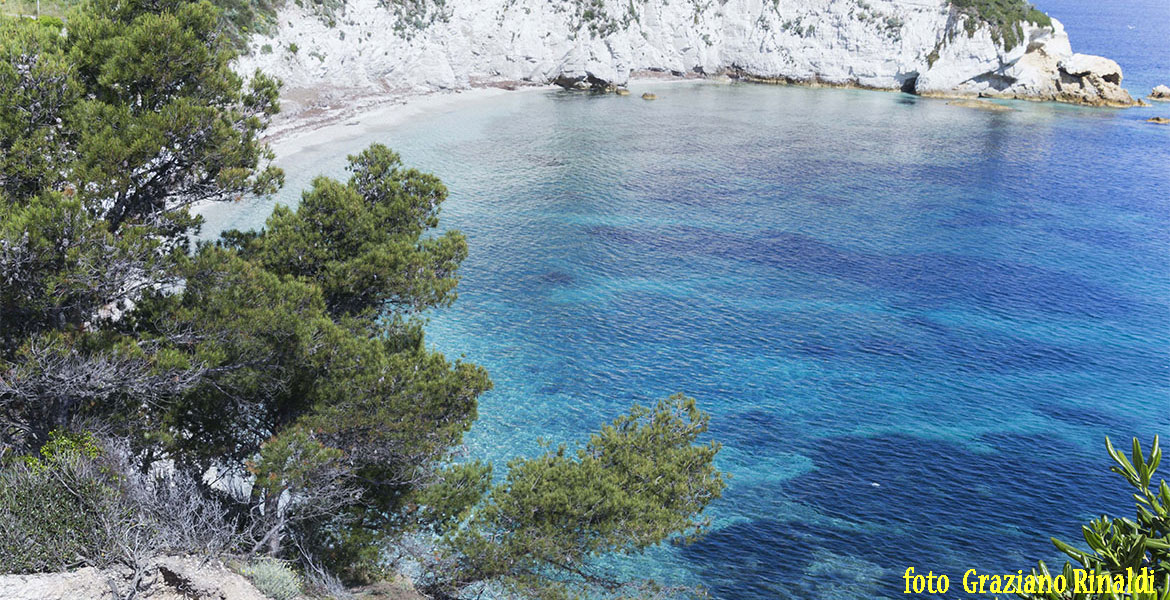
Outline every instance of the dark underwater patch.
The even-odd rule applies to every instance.
[[[1032,568],[1036,559],[1052,560],[1057,554],[1048,539],[1050,535],[1077,542],[1080,521],[1100,512],[1120,516],[1133,512],[1121,480],[1109,472],[1104,452],[1087,459],[1080,450],[1051,437],[1001,434],[981,437],[979,441],[995,450],[978,453],[961,444],[903,436],[831,438],[798,450],[812,459],[816,470],[782,483],[729,490],[727,502],[774,495],[806,505],[824,517],[812,523],[761,518],[720,529],[682,552],[697,566],[719,564],[718,571],[703,572],[717,598],[784,596],[793,592],[784,582],[801,582],[817,551],[876,564],[881,570],[882,591],[891,598],[902,594],[902,574],[908,566],[948,574],[952,582],[951,595],[963,596],[959,580],[966,569],[1000,573]]]
[[[886,292],[907,295],[918,306],[972,305],[999,313],[1014,314],[1045,313],[1097,318],[1122,318],[1134,311],[1138,302],[1120,292],[1071,274],[1011,261],[943,253],[903,254],[872,254],[838,247],[805,234],[777,231],[750,234],[725,232],[690,226],[666,226],[651,231],[605,227],[591,227],[588,234],[613,242],[632,245],[639,250],[679,256],[712,256],[734,261],[752,262],[778,269],[813,273],[861,284]]]

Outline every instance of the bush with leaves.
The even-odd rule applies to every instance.
[[[258,559],[241,569],[241,573],[250,580],[261,593],[274,600],[291,600],[299,597],[302,593],[302,579],[288,564],[283,561],[272,559]]]
[[[108,552],[112,544],[98,525],[101,516],[96,513],[108,511],[117,492],[117,482],[90,465],[100,452],[91,437],[55,434],[42,449],[39,456],[24,457],[0,468],[0,572],[26,573],[64,569],[77,564],[80,557],[100,557]]]
[[[1144,454],[1137,438],[1133,438],[1131,457],[1127,457],[1106,439],[1107,450],[1115,464],[1110,470],[1121,476],[1134,491],[1133,496],[1136,501],[1135,518],[1101,516],[1082,527],[1083,537],[1089,549],[1083,550],[1053,537],[1052,543],[1076,562],[1078,569],[1092,570],[1099,574],[1121,575],[1125,579],[1131,572],[1138,574],[1148,568],[1154,577],[1154,591],[1129,594],[1114,592],[1093,593],[1075,592],[1074,564],[1066,562],[1061,572],[1069,586],[1065,592],[1050,591],[1042,594],[1020,594],[1024,598],[1035,600],[1087,600],[1097,598],[1113,600],[1167,600],[1170,596],[1170,486],[1162,479],[1155,484],[1154,476],[1162,457],[1158,436],[1155,436],[1148,457]],[[1031,571],[1034,576],[1056,577],[1042,560],[1038,568]]]
[[[698,517],[706,506],[721,495],[726,479],[712,464],[720,446],[716,443],[698,443],[698,438],[706,432],[709,416],[698,409],[693,399],[677,395],[659,402],[653,409],[638,406],[592,435],[588,443],[574,451],[563,445],[537,458],[512,460],[504,482],[491,487],[484,502],[468,513],[465,521],[446,538],[446,555],[428,570],[432,577],[425,585],[428,592],[439,598],[472,597],[491,585],[514,597],[555,598],[645,595],[666,592],[652,581],[623,579],[606,569],[599,559],[611,555],[635,555],[667,540],[686,542],[701,534],[710,523]],[[484,482],[490,473],[483,471]]]
[[[27,573],[61,570],[82,565],[127,567],[139,575],[156,553],[212,555],[235,550],[242,537],[222,506],[201,496],[196,483],[176,473],[141,474],[129,461],[126,446],[88,434],[67,434],[57,431],[37,455],[15,458],[0,467],[0,572]]]

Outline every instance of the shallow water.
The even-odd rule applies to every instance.
[[[325,144],[282,159],[291,177],[280,201],[293,202],[312,173],[342,174],[345,156],[376,140],[401,151],[407,164],[435,172],[451,187],[442,222],[467,234],[471,250],[455,307],[434,314],[428,330],[432,346],[488,367],[495,382],[468,442],[472,455],[497,461],[538,451],[537,439],[577,440],[636,401],[646,403],[679,390],[694,396],[713,414],[712,436],[725,444],[718,464],[734,476],[724,498],[713,507],[714,532],[695,546],[666,548],[619,568],[651,572],[674,583],[706,583],[720,599],[893,597],[900,594],[905,567],[950,574],[954,596],[963,571],[1013,572],[1055,555],[1047,536],[1079,540],[1079,522],[1103,512],[1131,513],[1120,479],[1108,473],[1102,440],[1170,433],[1170,129],[1144,123],[1145,113],[1014,102],[1015,112],[991,113],[895,93],[702,83],[647,86],[660,100],[543,92],[507,95],[337,144]],[[258,203],[210,213],[210,229],[257,226],[270,205]]]

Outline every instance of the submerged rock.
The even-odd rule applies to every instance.
[[[648,100],[648,101],[657,99],[657,96],[655,94],[647,92],[648,93],[643,93],[641,97],[644,100]]]
[[[993,112],[1013,112],[1015,109],[985,100],[973,99],[958,99],[947,102],[948,105],[970,108]]]
[[[625,88],[620,87],[615,90],[616,94],[620,96],[626,96],[630,95],[630,91],[629,90]]]
[[[1170,124],[1170,118],[1162,117],[1154,117],[1147,120],[1147,122],[1151,123],[1160,124]]]
[[[1160,101],[1170,101],[1170,86],[1164,85],[1154,87],[1148,99]]]

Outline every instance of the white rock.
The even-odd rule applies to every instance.
[[[928,95],[1016,97],[1095,103],[1123,102],[1119,68],[1110,60],[1073,54],[1063,27],[1054,20],[1051,28],[1023,23],[1024,43],[1004,50],[984,25],[968,36],[964,17],[945,0],[727,0],[723,3],[683,0],[601,0],[606,18],[582,19],[576,0],[445,0],[445,16],[420,30],[400,27],[395,14],[380,0],[348,0],[343,14],[332,29],[309,10],[288,2],[279,14],[280,29],[271,38],[254,38],[250,55],[241,58],[237,68],[247,74],[257,67],[284,80],[287,90],[312,90],[321,95],[348,92],[376,94],[394,90],[420,91],[459,88],[490,81],[583,82],[624,85],[633,71],[652,70],[715,75],[726,72],[755,78],[909,90]],[[1061,80],[1061,67],[1074,84],[1069,92]],[[293,41],[301,48],[296,56],[286,50]],[[267,43],[277,50],[266,55],[258,50]]]
[[[1097,56],[1082,54],[1074,54],[1062,62],[1061,66],[1068,74],[1076,76],[1085,76],[1091,74],[1096,74],[1103,77],[1115,77],[1119,83],[1121,76],[1121,68],[1115,61]]]

